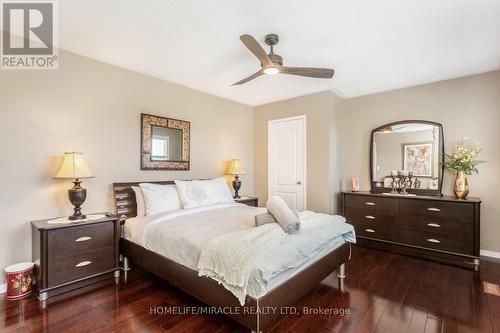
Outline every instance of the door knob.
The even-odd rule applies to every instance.
[[[301,185],[303,183],[301,181],[297,181],[296,183],[297,185]]]

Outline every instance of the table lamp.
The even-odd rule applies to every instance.
[[[74,187],[68,190],[69,201],[74,205],[74,214],[68,217],[69,220],[75,220],[86,219],[85,215],[81,213],[81,206],[84,202],[86,198],[86,189],[81,186],[81,178],[92,178],[93,176],[84,159],[83,153],[75,152],[66,152],[62,163],[54,178],[59,179],[73,179]]]
[[[241,187],[241,182],[239,179],[239,175],[245,174],[243,163],[240,159],[234,159],[230,161],[228,169],[226,173],[230,175],[234,175],[235,177],[232,184],[235,192],[233,198],[237,199],[240,198],[238,192]]]

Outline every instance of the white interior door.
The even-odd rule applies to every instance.
[[[268,126],[268,196],[279,195],[292,209],[296,209],[303,212],[306,208],[306,115],[269,121]]]

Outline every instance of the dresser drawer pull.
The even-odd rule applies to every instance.
[[[428,223],[427,226],[438,228],[440,228],[440,225],[435,223]]]
[[[91,264],[93,262],[89,261],[83,261],[75,265],[75,267],[83,267]]]
[[[440,241],[436,239],[427,239],[428,242],[435,243],[440,243]]]
[[[431,211],[440,212],[440,209],[439,208],[435,208],[431,207],[432,208],[427,208],[428,211]]]
[[[84,236],[79,238],[78,238],[74,241],[77,242],[82,242],[87,241],[92,239],[92,237],[88,236]]]
[[[366,202],[365,205],[371,206],[375,206],[375,203],[371,202]]]
[[[365,216],[366,219],[375,219],[375,217],[370,215]]]
[[[372,229],[365,229],[365,231],[370,233],[374,233],[376,232]]]

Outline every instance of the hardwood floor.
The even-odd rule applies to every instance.
[[[483,260],[480,274],[460,268],[362,248],[354,248],[352,259],[347,266],[346,291],[339,292],[337,279],[333,273],[309,296],[295,306],[300,314],[285,315],[265,332],[487,332],[500,332],[500,296],[485,294],[483,282],[500,284],[500,263]],[[204,307],[200,302],[135,266],[126,278],[122,275],[119,282],[109,280],[95,286],[51,298],[44,307],[32,296],[21,300],[7,301],[4,294],[0,296],[0,332],[7,332],[148,332],[246,332],[247,330],[222,315],[202,315],[179,313],[172,314],[152,313],[155,309],[176,309],[181,312],[182,307]],[[303,314],[310,309],[317,311],[322,308],[334,313]],[[336,313],[342,309],[350,313],[343,315]]]

